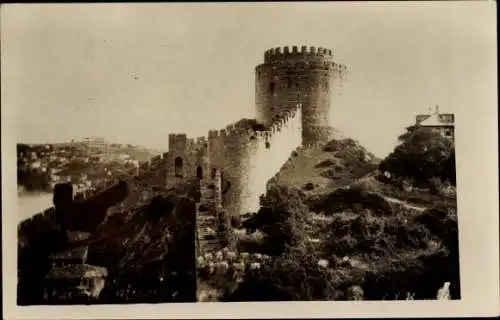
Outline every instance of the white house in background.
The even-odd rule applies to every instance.
[[[104,138],[87,137],[82,140],[83,143],[87,144],[87,146],[92,147],[101,147],[108,144]]]
[[[425,127],[430,128],[435,131],[441,133],[445,137],[452,139],[455,137],[455,133],[454,122],[455,118],[453,113],[441,113],[437,104],[435,110],[427,114],[420,114],[416,116],[415,126],[420,127]]]

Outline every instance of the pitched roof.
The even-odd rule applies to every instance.
[[[46,278],[51,279],[75,279],[84,278],[107,277],[107,269],[103,267],[96,266],[84,264],[76,264],[74,265],[69,265],[61,267],[54,267],[50,270],[46,276]]]
[[[440,119],[439,114],[432,114],[427,118],[422,121],[417,125],[422,126],[453,126],[453,124],[444,122]]]

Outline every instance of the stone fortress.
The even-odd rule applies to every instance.
[[[340,92],[347,70],[346,66],[335,62],[332,50],[323,48],[294,46],[267,50],[264,55],[264,62],[255,68],[255,92],[256,118],[250,121],[251,125],[242,126],[240,122],[229,125],[225,129],[209,131],[207,136],[189,139],[186,134],[170,134],[168,138],[168,152],[140,165],[135,172],[131,172],[132,180],[146,188],[154,186],[169,188],[187,181],[199,181],[200,189],[200,199],[197,205],[197,249],[199,254],[218,249],[224,245],[218,231],[222,216],[229,217],[258,211],[260,205],[259,199],[266,191],[267,183],[288,160],[292,152],[299,148],[326,142],[333,137],[333,130],[329,122],[329,115],[332,102]],[[74,199],[81,201],[96,195],[83,193],[75,195]],[[106,184],[103,189],[113,188],[117,181],[113,181]],[[136,199],[146,200],[147,195],[136,194]],[[123,201],[132,204],[135,200],[126,199]]]
[[[264,55],[264,62],[256,67],[255,97],[256,107],[256,126],[243,128],[233,124],[219,131],[215,130],[209,132],[207,137],[189,139],[183,134],[169,134],[169,151],[165,156],[166,176],[166,185],[174,185],[187,178],[197,178],[201,180],[201,197],[197,214],[198,238],[200,246],[210,250],[210,239],[218,240],[216,221],[223,210],[228,217],[257,211],[260,205],[259,201],[260,195],[265,194],[267,183],[280,169],[298,147],[326,142],[334,136],[329,121],[329,116],[332,96],[339,91],[346,72],[346,66],[334,62],[332,50],[322,48],[294,46],[267,50]],[[229,182],[230,186],[228,191],[222,196],[222,180]],[[205,251],[202,247],[198,252]]]

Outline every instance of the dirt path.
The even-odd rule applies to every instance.
[[[407,208],[416,210],[421,212],[426,210],[427,208],[427,207],[412,205],[402,200],[384,195],[382,195],[387,201],[393,203],[397,203]]]
[[[382,193],[378,193],[381,195],[389,202],[392,203],[397,203],[407,208],[419,211],[421,212],[426,210],[428,208],[424,206],[421,206],[410,204],[403,200],[396,198],[388,196]],[[359,179],[358,179],[357,183],[361,185],[365,183],[369,183],[371,182],[369,181],[374,179],[374,173],[370,173],[365,176]]]

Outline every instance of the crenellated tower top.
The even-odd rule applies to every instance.
[[[289,46],[277,47],[264,51],[264,62],[255,67],[256,77],[256,117],[258,122],[269,127],[275,120],[276,116],[284,111],[293,109],[296,104],[302,104],[302,124],[303,144],[307,145],[329,141],[332,137],[334,132],[330,124],[330,114],[331,100],[341,89],[347,73],[347,66],[334,61],[334,51],[324,47],[304,46]]]
[[[264,63],[272,63],[288,61],[307,61],[328,62],[332,61],[334,56],[333,50],[321,47],[308,46],[292,46],[291,49],[288,45],[283,47],[278,47],[270,49],[265,51],[264,56]]]

